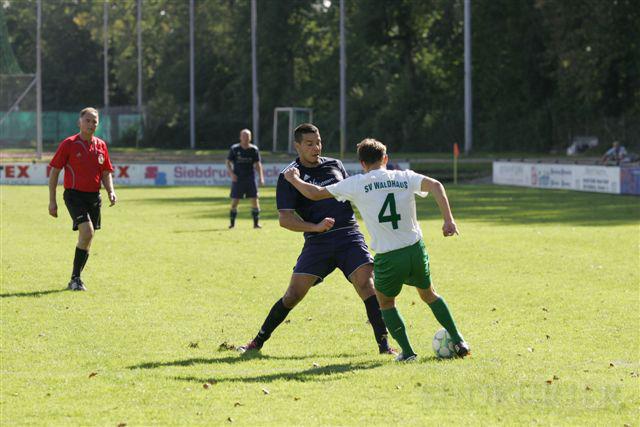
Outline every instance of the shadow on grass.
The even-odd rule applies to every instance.
[[[362,362],[358,363],[349,363],[333,364],[325,366],[319,366],[295,372],[284,372],[245,377],[209,378],[190,376],[178,376],[172,378],[178,380],[198,383],[200,384],[209,383],[213,384],[218,383],[230,383],[234,382],[253,383],[266,383],[280,380],[297,381],[302,382],[323,380],[330,379],[332,375],[372,369],[385,365],[387,363],[381,362]]]
[[[0,294],[0,298],[19,297],[33,297],[37,298],[46,295],[52,294],[69,291],[65,288],[63,289],[56,289],[40,291],[25,292],[5,293]]]
[[[314,358],[345,358],[359,356],[355,354],[346,354],[328,355],[314,354],[299,356],[271,356],[263,354],[259,352],[253,352],[245,354],[240,354],[215,358],[195,358],[163,362],[149,362],[126,367],[131,370],[138,369],[154,369],[163,367],[180,366],[192,366],[198,364],[219,364],[224,363],[228,364],[241,363],[254,360],[302,360]]]
[[[187,233],[202,233],[217,232],[226,231],[230,231],[232,230],[227,227],[222,228],[201,229],[181,230],[175,230],[172,232],[178,234]]]

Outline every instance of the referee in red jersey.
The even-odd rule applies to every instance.
[[[73,230],[78,230],[79,234],[75,254],[71,279],[68,285],[68,290],[85,291],[86,289],[81,279],[81,273],[87,261],[91,244],[95,230],[101,229],[101,203],[100,188],[102,182],[108,193],[110,207],[114,205],[117,199],[114,189],[112,176],[113,168],[108,152],[106,142],[94,136],[99,122],[98,110],[89,107],[82,110],[78,121],[80,132],[63,140],[60,144],[50,164],[51,170],[49,181],[49,214],[54,217],[58,217],[58,208],[56,198],[56,189],[60,171],[64,168],[64,200],[73,222]]]

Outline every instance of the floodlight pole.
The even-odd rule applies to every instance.
[[[108,14],[109,0],[105,0],[103,4],[103,72],[104,76],[103,89],[104,116],[108,119],[105,123],[105,137],[108,142],[111,142],[111,122],[109,114],[109,92],[108,59],[108,48],[109,44],[108,37]]]
[[[464,95],[465,127],[465,143],[464,150],[467,155],[472,149],[472,75],[471,52],[471,7],[470,0],[464,0]]]
[[[36,46],[36,157],[40,160],[42,157],[43,145],[42,136],[42,94],[41,73],[42,69],[41,64],[41,37],[42,15],[42,7],[41,0],[37,0],[37,23]]]
[[[137,109],[140,119],[139,126],[142,126],[143,122],[142,117],[143,113],[142,110],[143,106],[142,95],[142,37],[141,32],[142,4],[142,0],[137,0],[137,69]],[[136,149],[139,145],[139,140],[141,135],[141,131],[140,130],[136,139]]]
[[[257,49],[256,45],[257,31],[257,4],[256,0],[251,0],[251,46],[252,68],[252,115],[253,121],[252,125],[253,137],[253,143],[257,146],[259,146],[259,99],[258,88],[257,65]]]
[[[340,81],[340,158],[344,158],[346,142],[346,45],[345,22],[344,0],[340,0]]]
[[[195,89],[194,66],[194,0],[189,0],[189,64],[190,86],[190,148],[195,150]]]

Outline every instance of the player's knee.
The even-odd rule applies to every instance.
[[[287,308],[291,309],[295,307],[304,297],[304,294],[299,293],[294,290],[287,290],[283,298],[283,303]]]
[[[429,288],[423,289],[418,288],[418,292],[422,300],[427,303],[430,304],[436,301],[439,297],[439,296],[435,291],[434,287],[432,286],[427,287]]]
[[[395,307],[395,298],[393,297],[389,297],[379,292],[376,292],[376,296],[381,310],[387,310],[392,308]]]
[[[375,294],[374,285],[373,279],[369,278],[365,280],[362,280],[356,283],[355,286],[359,294],[363,295],[364,294],[368,295],[367,296]]]

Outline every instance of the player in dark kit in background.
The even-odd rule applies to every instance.
[[[250,198],[252,205],[252,213],[254,224],[254,228],[261,228],[259,221],[260,210],[258,196],[258,192],[255,180],[254,169],[258,171],[260,185],[264,185],[263,169],[258,148],[251,143],[251,132],[247,129],[243,129],[240,133],[240,142],[232,145],[225,163],[229,174],[232,180],[231,192],[230,196],[232,200],[230,212],[230,223],[229,228],[234,228],[237,215],[237,207],[241,198]]]
[[[240,352],[259,350],[292,309],[303,299],[311,287],[319,283],[336,268],[340,269],[353,286],[364,303],[368,319],[371,324],[380,353],[397,354],[389,346],[385,327],[373,285],[373,261],[364,238],[358,227],[351,204],[329,199],[315,202],[306,198],[284,179],[282,172],[278,180],[276,195],[280,226],[295,232],[304,232],[305,244],[295,266],[288,288],[283,297],[274,304],[256,337],[246,345],[239,347]],[[304,180],[322,187],[345,179],[347,174],[341,162],[335,159],[320,157],[322,147],[319,129],[311,124],[301,124],[294,131],[295,146],[299,156],[289,167],[298,167]]]
[[[79,230],[78,240],[75,251],[71,280],[68,285],[68,289],[79,291],[86,290],[80,276],[89,256],[89,251],[95,231],[101,228],[101,204],[100,189],[102,181],[107,192],[112,207],[117,200],[113,185],[112,173],[113,169],[105,141],[93,136],[99,123],[98,111],[93,108],[86,108],[81,111],[78,123],[81,132],[62,141],[50,163],[51,169],[49,181],[49,214],[54,217],[58,217],[58,210],[56,198],[56,188],[60,172],[64,167],[64,200],[73,221],[73,230]]]

